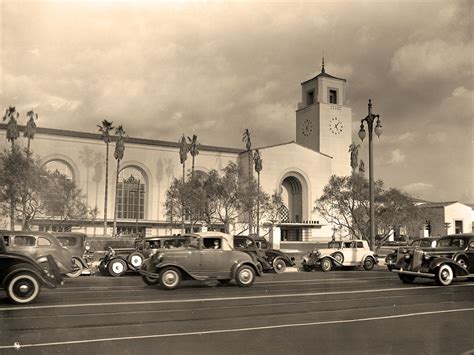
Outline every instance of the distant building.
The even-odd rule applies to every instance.
[[[283,197],[282,218],[275,231],[277,237],[289,241],[314,241],[330,238],[332,234],[332,226],[327,225],[313,210],[315,200],[319,198],[331,175],[349,175],[351,171],[348,149],[352,135],[351,109],[346,103],[345,86],[346,80],[326,74],[323,61],[321,73],[301,84],[301,100],[296,111],[296,124],[295,141],[262,147],[253,146],[259,149],[264,163],[260,177],[262,189],[268,193],[281,192]],[[175,226],[166,218],[164,206],[166,192],[173,178],[182,176],[182,168],[179,158],[179,143],[166,141],[130,137],[126,142],[125,156],[121,163],[117,197],[115,193],[115,175],[116,163],[113,157],[114,143],[111,144],[110,154],[107,215],[108,227],[107,234],[112,235],[114,200],[118,198],[118,230],[122,235],[139,232],[143,235],[164,235],[180,232],[179,225]],[[39,127],[31,148],[51,170],[58,170],[74,180],[84,193],[86,202],[92,207],[96,206],[99,212],[96,221],[80,228],[90,236],[103,236],[105,168],[105,145],[98,133],[88,133]],[[230,162],[238,162],[247,170],[248,157],[243,148],[236,148],[202,145],[196,160],[195,170],[205,173],[212,169],[220,170]],[[55,229],[79,229],[73,222],[65,226],[56,226],[55,221],[38,219],[33,222],[34,227],[42,230]],[[8,143],[5,137],[5,125],[0,125],[0,145],[6,148]],[[19,139],[18,144],[25,144],[24,139]],[[240,227],[235,224],[235,233]],[[186,167],[190,168],[189,158]]]
[[[463,233],[471,233],[473,230],[473,210],[471,206],[456,201],[444,202],[425,202],[417,202],[418,207],[423,209],[426,220],[425,229],[420,231],[421,236],[433,236]]]

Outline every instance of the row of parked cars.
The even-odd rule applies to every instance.
[[[0,286],[5,289],[9,298],[16,303],[29,303],[37,297],[41,286],[52,287],[62,284],[64,276],[77,277],[84,273],[92,274],[98,272],[105,276],[119,277],[129,270],[139,272],[146,285],[159,285],[166,289],[175,289],[184,280],[216,280],[224,285],[233,280],[242,287],[248,287],[264,272],[283,273],[287,267],[295,266],[294,258],[272,248],[265,239],[252,236],[234,236],[217,232],[195,233],[182,236],[141,238],[136,240],[133,248],[108,249],[99,259],[89,246],[85,233],[62,233],[20,232],[0,231]],[[386,257],[386,264],[390,271],[397,272],[403,282],[412,282],[417,277],[433,277],[440,285],[449,285],[455,277],[472,277],[474,270],[474,235],[464,234],[429,240],[425,238],[414,242],[411,246],[399,247]],[[373,269],[378,260],[365,240],[329,241],[328,247],[314,250],[303,257],[302,268],[305,272],[320,268],[325,272],[337,268],[350,268],[361,267],[368,271]]]

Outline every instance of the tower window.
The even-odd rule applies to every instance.
[[[329,90],[329,103],[332,104],[337,104],[337,90]]]
[[[313,90],[306,92],[306,105],[308,106],[313,104],[314,102],[314,90]]]

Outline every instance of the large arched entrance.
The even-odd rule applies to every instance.
[[[288,172],[281,178],[280,189],[282,200],[282,205],[280,208],[280,218],[281,240],[284,241],[302,241],[304,236],[303,225],[308,215],[307,205],[308,187],[307,183],[304,177],[297,172]]]

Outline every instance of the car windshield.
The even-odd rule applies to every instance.
[[[440,239],[438,242],[438,247],[463,247],[465,246],[465,242],[464,239],[458,238],[447,238],[445,239]]]

